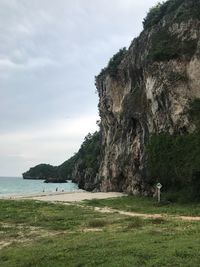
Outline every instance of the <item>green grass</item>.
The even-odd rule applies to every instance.
[[[106,226],[107,222],[108,223],[106,220],[99,219],[93,219],[89,221],[87,225],[89,227],[96,228],[100,228]]]
[[[50,204],[44,202],[28,201],[18,201],[0,200],[0,267],[7,267],[89,267],[104,266],[102,267],[141,266],[153,267],[168,266],[173,267],[177,266],[190,267],[199,266],[200,258],[200,222],[185,222],[176,220],[162,219],[145,219],[121,215],[117,213],[97,213],[90,207],[74,205]],[[135,198],[135,200],[140,207],[145,204],[144,210],[147,214],[152,208],[153,203],[148,200]],[[126,197],[115,199],[115,204],[120,203],[120,209],[132,203],[134,198]],[[101,205],[114,203],[114,199],[108,200],[101,200]],[[10,242],[7,246],[1,248],[2,242]],[[93,201],[94,206],[94,202],[96,207],[98,201]]]
[[[88,200],[84,202],[86,205],[96,207],[105,207],[105,206],[116,209],[141,213],[145,213],[149,214],[154,213],[158,213],[172,215],[198,216],[200,216],[200,203],[178,204],[179,203],[158,204],[156,200],[156,199],[144,197],[126,196],[122,197],[110,199],[97,200],[97,199],[92,200]]]
[[[190,236],[186,234],[157,233],[149,232],[130,232],[126,231],[115,235],[111,232],[95,233],[86,233],[79,235],[75,234],[68,236],[62,236],[54,238],[45,238],[41,240],[24,245],[19,245],[2,250],[2,267],[6,266],[35,267],[35,266],[42,267],[50,267],[83,266],[87,267],[104,266],[111,266],[115,267],[128,266],[152,266],[156,267],[165,266],[199,266],[200,256],[200,245],[198,236],[194,241],[194,235]]]

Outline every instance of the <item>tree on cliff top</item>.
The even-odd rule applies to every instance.
[[[101,70],[100,75],[105,74],[103,73],[108,73],[111,77],[115,78],[118,72],[118,67],[123,59],[127,52],[127,51],[126,47],[121,48],[115,55],[114,53],[113,57],[109,60],[107,67]]]
[[[200,1],[198,0],[169,0],[164,2],[160,2],[149,10],[146,17],[143,21],[143,26],[145,30],[152,27],[153,26],[160,22],[164,17],[165,16],[175,12],[174,15],[175,15],[173,19],[177,21],[187,20],[192,18],[196,18],[198,19],[200,18],[200,14],[199,10],[200,6]]]

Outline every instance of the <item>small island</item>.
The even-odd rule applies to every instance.
[[[50,178],[46,178],[44,181],[44,183],[67,183],[67,180],[64,180],[60,178],[48,177]]]
[[[53,166],[49,164],[40,164],[36,166],[31,168],[26,172],[22,174],[23,178],[24,179],[43,180],[44,180],[45,183],[67,183],[67,180],[62,177],[59,176],[58,171],[58,167]]]

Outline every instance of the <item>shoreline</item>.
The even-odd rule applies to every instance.
[[[0,196],[0,201],[1,199],[8,200],[19,200],[26,199],[43,201],[52,202],[79,202],[85,200],[98,199],[102,199],[120,197],[125,196],[128,194],[117,192],[95,192],[95,193],[82,190],[78,190],[80,191],[68,192],[45,192],[33,194],[24,194],[8,196]]]

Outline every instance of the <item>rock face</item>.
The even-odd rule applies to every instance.
[[[45,179],[44,183],[67,183],[67,180],[65,180],[57,178],[56,178],[49,177]]]
[[[165,13],[156,24],[149,27],[142,32],[140,36],[133,41],[114,73],[109,72],[109,68],[103,70],[100,75],[96,78],[96,85],[99,96],[99,108],[101,120],[102,153],[98,178],[101,191],[123,191],[135,194],[147,194],[151,193],[151,189],[148,184],[149,174],[146,167],[147,159],[147,155],[145,147],[151,134],[166,132],[172,134],[180,134],[194,131],[195,127],[190,121],[188,113],[190,102],[196,98],[200,98],[200,21],[197,15],[185,17],[183,13],[187,11],[187,14],[193,14],[195,9],[200,7],[200,1],[173,1],[179,3],[174,10]]]
[[[98,173],[92,168],[80,169],[81,164],[82,164],[81,159],[75,163],[71,176],[74,183],[77,183],[79,188],[88,191],[99,191],[99,184]]]

